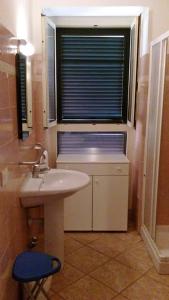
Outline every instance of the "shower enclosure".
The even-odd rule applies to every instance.
[[[169,32],[167,32],[151,43],[150,58],[149,90],[148,101],[147,124],[146,133],[145,154],[144,177],[144,187],[143,216],[141,233],[146,243],[155,265],[159,272],[165,274],[169,274]]]

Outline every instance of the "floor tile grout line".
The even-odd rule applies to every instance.
[[[92,248],[90,245],[91,243],[95,242],[95,241],[100,239],[104,237],[104,233],[101,237],[97,237],[97,238],[91,241],[84,243],[80,241],[81,240],[75,238],[75,237],[70,235],[70,238],[74,240],[79,242],[80,243],[85,246],[88,246]],[[139,243],[144,240],[141,239],[141,235],[140,237],[140,240],[139,241],[135,241],[131,243],[134,245],[129,244],[131,245],[128,245],[124,251],[127,251],[125,250],[130,249],[131,246],[134,246],[132,247],[137,246],[135,245]],[[129,242],[128,240],[124,240],[119,238],[120,237],[115,237],[121,242]],[[106,236],[106,233],[105,234]]]
[[[123,251],[112,257],[109,256],[103,252],[100,251],[90,246],[91,243],[101,238],[98,238],[92,241],[86,242],[88,243],[83,243],[71,237],[71,239],[79,242],[82,246],[77,249],[73,250],[74,251],[70,253],[67,255],[71,255],[80,249],[84,247],[87,247],[107,257],[109,259],[101,265],[96,267],[95,269],[86,273],[83,272],[78,268],[70,263],[71,262],[65,262],[77,270],[83,273],[83,274],[81,277],[69,284],[64,288],[58,292],[55,293],[58,294],[60,296],[59,292],[60,292],[74,284],[85,277],[89,277],[100,283],[111,290],[117,294],[111,299],[115,299],[117,296],[121,295],[125,298],[129,300],[133,300],[132,299],[127,297],[128,296],[123,296],[123,294],[125,291],[126,290],[133,285],[142,278],[146,275],[152,280],[156,282],[161,284],[166,287],[169,287],[169,285],[168,285],[163,282],[159,280],[155,279],[149,275],[148,276],[148,272],[154,267],[152,265],[135,280],[119,292],[118,292],[111,288],[100,280],[97,279],[92,276],[92,272],[95,272],[96,270],[104,265],[108,264],[109,262],[113,260],[126,267],[135,271],[138,271],[139,273],[139,269],[136,269],[131,266],[130,266],[125,263],[121,262],[117,260],[117,257],[123,254],[127,251],[130,249],[131,245],[130,245]],[[132,246],[134,246],[134,248],[138,248],[140,247],[139,244],[142,240],[138,241],[134,241]],[[120,238],[119,240],[123,242],[122,238],[121,240]],[[66,300],[62,295],[61,297]]]
[[[97,249],[92,247],[89,245],[88,247],[93,250],[101,254],[110,258],[111,259],[113,259],[116,255],[114,256],[110,256],[106,254],[104,253],[106,252],[103,252]],[[118,255],[122,254],[122,252],[121,252],[117,254]]]
[[[60,297],[60,291],[61,293],[64,289],[68,289],[67,288],[72,286],[74,284],[86,277],[90,277],[96,281],[100,284],[101,283],[97,280],[93,278],[87,274],[84,274],[83,276],[74,282],[73,282],[67,286],[62,290],[58,291],[57,293]],[[107,288],[107,286],[103,283],[101,284]],[[112,289],[109,287],[113,292],[118,293],[116,292]],[[66,300],[65,297],[64,299]]]
[[[84,271],[80,270],[81,269],[76,266],[70,263],[72,262],[69,262],[69,263],[72,267],[77,269],[79,271],[87,275],[87,274],[91,274],[90,273],[95,271],[97,269],[102,266],[106,263],[110,261],[112,259],[108,259],[107,261],[102,264],[98,266],[95,266],[97,267],[93,270],[87,272],[89,273],[84,273]],[[66,263],[68,263],[67,260]]]
[[[114,292],[115,293],[116,293],[115,297],[116,297],[120,294],[118,292],[111,287],[107,285],[103,282],[95,278],[90,274],[88,274],[88,278],[89,277],[93,279],[99,283],[100,284],[101,284],[107,288],[108,288]]]
[[[128,239],[127,240],[123,239],[119,238],[121,237],[116,236],[117,233],[119,235],[120,233],[124,234],[128,234],[128,235],[131,233],[124,232],[95,232],[91,231],[87,232],[83,231],[85,232],[80,232],[81,234],[85,233],[83,234],[88,233],[86,234],[94,233],[98,233],[98,234],[100,233],[101,235],[101,237],[98,237],[94,239],[91,241],[85,242],[84,244],[92,243],[93,242],[97,240],[102,238],[107,235],[111,235],[111,234],[120,241],[127,241]],[[70,233],[70,237],[75,240],[81,243],[82,243],[84,242],[80,242],[82,241],[74,236],[76,233],[80,233],[77,231],[72,231],[74,232],[68,232]],[[142,240],[140,235],[138,232],[138,235],[140,238]],[[140,241],[136,241],[135,243],[139,242]],[[65,234],[66,236],[66,231]],[[71,234],[72,233],[72,236]],[[131,238],[132,240],[132,237]]]
[[[133,270],[143,272],[143,273],[147,271],[148,270],[144,271],[143,271],[140,269],[139,268],[137,269],[133,267],[128,265],[126,262],[122,262],[118,260],[118,258],[120,255],[116,256],[114,258],[115,261],[121,263],[121,264],[133,269]],[[153,267],[153,263],[152,262],[152,266],[151,266],[147,269],[149,270]],[[140,263],[142,262],[140,261],[142,260],[138,259]],[[132,257],[132,254],[131,255]]]
[[[130,299],[127,297],[121,294],[123,293],[121,291],[118,295],[114,296],[112,300],[113,300],[118,296],[122,296],[124,299],[129,300],[133,300],[131,299]]]
[[[126,290],[133,285],[142,278],[150,271],[148,270],[144,273],[130,284],[121,291],[120,294],[123,296],[123,292],[125,292],[125,290]],[[126,296],[123,297],[126,297],[128,298],[126,299],[133,300],[131,299]]]
[[[102,252],[95,248],[90,246],[90,245],[87,246],[94,250],[102,254],[111,258],[114,258],[119,256],[122,255],[122,254],[132,248],[129,248],[132,246],[130,245],[127,247],[122,251],[118,251],[119,253],[113,256],[110,256],[106,254],[103,252]],[[133,245],[132,250],[134,248],[134,244],[136,244],[140,242],[141,241],[137,241],[139,242],[133,243]]]
[[[159,280],[159,281],[156,279],[147,274],[147,275],[150,279],[163,285],[164,286],[169,288],[169,283],[168,285],[163,282]],[[158,274],[160,275],[164,275],[166,274]],[[147,271],[149,272],[151,268]],[[166,275],[168,275],[169,276],[167,273]]]
[[[123,289],[119,292],[111,288],[111,289],[117,293],[118,293],[118,295],[122,293],[124,292],[122,291],[124,291],[129,287],[139,280],[144,276],[145,276],[145,274],[150,270],[147,271],[139,276],[139,277],[130,284]],[[100,282],[106,286],[110,288],[110,286],[109,286],[105,283],[104,283],[100,280],[99,279],[95,279],[92,275],[91,273],[90,276],[91,277],[98,281],[99,282]],[[131,269],[135,271],[135,270],[131,268]]]
[[[90,250],[96,251],[96,252],[105,256],[111,259],[112,258],[116,258],[124,254],[126,251],[127,250],[128,253],[128,249],[125,249],[122,251],[116,251],[119,252],[114,255],[112,255],[112,256],[106,253],[105,252],[90,246],[91,245],[83,245],[71,251],[64,256],[66,257],[70,255],[73,255],[75,253],[79,250],[85,247],[86,249],[86,247],[92,249]]]
[[[97,238],[91,241],[87,242],[84,243],[80,241],[80,240],[73,237],[70,237],[74,240],[77,241],[83,245],[86,245],[97,240],[98,239],[100,239],[100,237]],[[76,232],[78,231],[74,232],[74,234],[79,232]],[[88,232],[88,234],[90,233],[92,232]],[[84,233],[85,233],[85,232],[84,231]]]
[[[65,258],[67,257],[65,256],[71,255],[75,252],[84,247],[84,245],[82,245],[78,248],[73,250],[73,252],[69,252],[71,253],[65,255],[64,253]]]
[[[89,274],[87,274],[83,272],[75,266],[70,263],[71,262],[67,262],[65,263],[69,265],[79,272],[81,272],[83,275],[81,277],[70,283],[65,287],[62,289],[64,289],[71,285],[75,283],[83,278],[88,275]]]
[[[73,282],[67,286],[62,290],[58,291],[57,293],[60,297],[60,294],[59,293],[68,287],[69,287],[82,279],[86,277],[88,277],[94,280],[105,287],[110,289],[111,290],[115,293],[117,294],[114,296],[113,296],[112,300],[115,296],[116,298],[119,294],[119,293],[103,283],[104,282],[101,282],[98,280],[94,278],[88,274],[84,274],[84,276],[83,276],[77,280],[78,281]]]
[[[108,263],[110,261],[114,259],[111,259],[105,262],[101,265],[95,269],[86,273],[83,272],[79,269],[70,263],[65,262],[68,264],[72,267],[76,269],[76,270],[81,272],[82,273],[83,273],[83,276],[72,282],[65,287],[59,291],[56,293],[58,293],[63,290],[67,288],[68,287],[69,287],[77,282],[87,276],[90,277],[96,281],[100,284],[100,283],[106,287],[110,288],[113,292],[117,293],[118,292],[114,290],[106,285],[102,282],[95,278],[89,275],[91,274],[91,273],[95,271],[99,268],[103,266],[103,265]],[[52,291],[54,291],[53,288]]]
[[[104,254],[104,253],[97,250],[89,246],[85,245],[83,246],[85,247],[81,247],[74,251],[75,252],[76,252],[81,249],[84,248],[88,248],[94,252],[98,252],[97,253],[102,255],[109,259],[109,260],[113,258],[114,257],[111,257],[106,254]],[[66,262],[66,258],[65,256],[65,260]],[[72,254],[71,254],[69,255],[74,255]]]

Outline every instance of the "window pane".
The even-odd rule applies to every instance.
[[[120,33],[118,34],[106,34],[106,32],[98,34],[99,30],[96,35],[86,35],[82,30],[81,34],[72,34],[62,33],[62,29],[61,32],[59,30],[59,59],[58,59],[60,66],[58,74],[59,78],[58,83],[59,90],[60,114],[60,120],[65,121],[70,121],[74,120],[79,121],[84,120],[88,121],[93,120],[112,121],[126,122],[128,85],[128,52],[127,43],[129,35]]]
[[[58,135],[58,145],[59,149],[58,150],[59,154],[125,154],[126,150],[126,132],[59,132]]]

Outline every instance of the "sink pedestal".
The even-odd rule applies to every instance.
[[[51,196],[50,194],[50,197],[45,196],[44,205],[44,221],[45,251],[49,254],[58,257],[61,261],[63,267],[64,257],[64,199],[55,195]]]

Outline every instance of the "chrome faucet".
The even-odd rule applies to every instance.
[[[40,170],[40,165],[38,164],[34,164],[32,168],[32,178],[39,178]]]
[[[32,167],[32,177],[34,178],[38,178],[40,173],[40,172],[44,172],[48,170],[49,170],[48,163],[48,154],[46,149],[40,143],[36,143],[32,148],[37,150],[41,150],[39,156],[39,158],[35,161],[23,161],[19,162],[19,165],[31,165]]]

